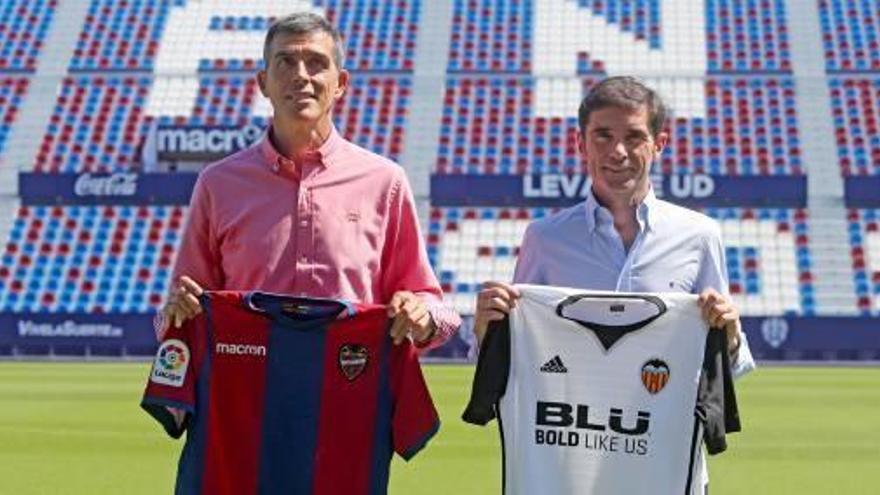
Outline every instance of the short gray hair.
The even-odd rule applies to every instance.
[[[273,22],[268,31],[265,38],[263,52],[264,62],[268,68],[269,63],[270,47],[275,37],[282,34],[291,35],[305,35],[317,32],[323,32],[331,36],[334,42],[334,62],[340,71],[344,66],[345,56],[345,49],[344,40],[340,32],[324,17],[318,14],[310,12],[297,12],[280,18]]]

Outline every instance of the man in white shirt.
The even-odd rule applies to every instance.
[[[709,217],[656,198],[651,187],[650,168],[666,146],[670,135],[663,130],[666,112],[658,94],[633,77],[612,77],[596,85],[584,99],[579,108],[579,148],[592,182],[591,190],[584,202],[531,224],[522,240],[513,283],[553,285],[584,289],[635,292],[684,292],[698,294],[703,316],[711,327],[725,329],[733,376],[741,376],[756,367],[741,327],[740,314],[728,294],[728,281],[719,225]],[[501,320],[517,303],[519,292],[510,284],[494,281],[486,283],[478,296],[474,328],[478,338],[482,338],[490,321]],[[701,474],[707,484],[708,479],[704,466]]]

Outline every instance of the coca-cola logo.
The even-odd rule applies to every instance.
[[[105,176],[94,176],[87,173],[78,177],[75,183],[74,190],[76,196],[95,196],[99,197],[108,196],[135,196],[137,189],[137,183],[138,175],[131,173],[118,173]]]

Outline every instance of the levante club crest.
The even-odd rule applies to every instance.
[[[652,394],[656,394],[662,390],[668,382],[670,375],[670,371],[668,365],[663,361],[659,359],[652,359],[644,364],[641,371],[641,380],[647,390]]]
[[[345,344],[339,348],[339,363],[340,369],[343,374],[349,381],[353,381],[361,375],[365,369],[368,362],[368,352],[365,346],[357,344]]]

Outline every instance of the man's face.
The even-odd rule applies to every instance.
[[[662,151],[668,138],[667,133],[662,132],[655,136],[651,134],[647,107],[643,105],[636,109],[621,107],[605,107],[591,113],[586,129],[579,139],[579,148],[586,162],[588,171],[592,179],[594,193],[600,201],[626,201],[631,204],[635,200],[640,200],[649,188],[649,175],[651,163]]]
[[[271,41],[266,68],[258,72],[258,81],[262,94],[270,100],[274,110],[275,118],[284,120],[294,123],[315,125],[325,120],[330,123],[332,106],[344,95],[350,77],[347,71],[338,68],[333,57],[335,44],[331,36],[321,30],[303,35],[280,34]]]

